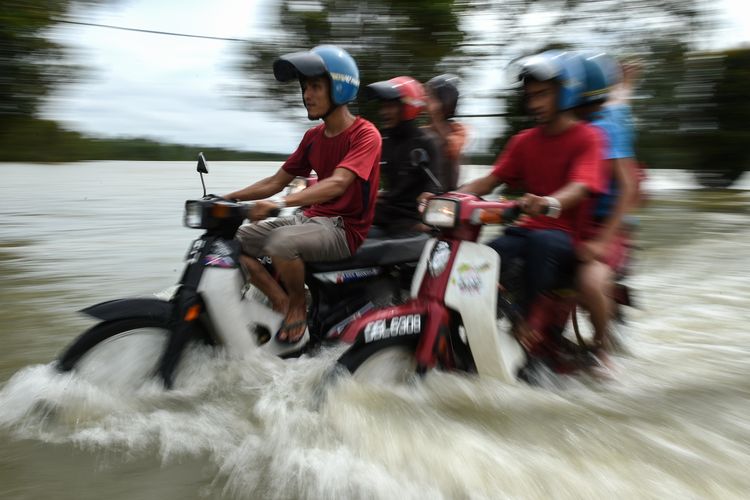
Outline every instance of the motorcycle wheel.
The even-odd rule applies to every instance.
[[[403,384],[413,377],[417,372],[417,367],[415,355],[419,336],[405,336],[381,340],[365,344],[355,344],[350,348],[339,358],[338,363],[351,373],[356,380],[363,382],[387,385]]]
[[[171,332],[164,319],[137,318],[136,317],[99,323],[80,335],[59,358],[57,364],[58,369],[63,372],[74,370],[83,378],[98,385],[102,385],[133,388],[139,387],[159,373],[159,365],[170,337]]]

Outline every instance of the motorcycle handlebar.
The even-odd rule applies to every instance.
[[[513,222],[521,216],[523,212],[519,204],[514,202],[511,206],[503,210],[502,214],[503,222],[508,223]]]
[[[521,207],[516,201],[511,202],[484,202],[477,204],[481,206],[476,206],[472,218],[474,223],[489,224],[509,224],[515,221],[522,213]]]

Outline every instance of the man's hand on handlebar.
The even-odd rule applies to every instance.
[[[559,199],[552,196],[539,196],[527,193],[518,200],[519,206],[524,213],[531,216],[545,215],[552,218],[559,218],[562,211],[561,201]]]
[[[526,193],[518,201],[521,210],[527,215],[534,216],[545,214],[548,208],[548,201],[544,197]]]
[[[248,218],[252,221],[259,221],[278,214],[279,207],[277,203],[269,200],[259,200],[251,204],[248,213]]]
[[[225,197],[210,193],[202,197],[202,199],[207,200],[228,201],[233,201]]]

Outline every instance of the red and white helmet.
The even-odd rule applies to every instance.
[[[402,120],[413,120],[422,112],[426,105],[424,88],[420,82],[408,76],[399,76],[389,80],[376,82],[367,86],[367,97],[371,99],[388,100],[399,100],[402,105]]]

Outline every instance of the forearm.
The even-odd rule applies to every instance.
[[[589,192],[587,186],[581,183],[573,182],[567,184],[557,191],[550,195],[552,197],[558,200],[562,211],[575,207],[584,199],[588,196]]]
[[[486,195],[492,192],[501,182],[499,179],[490,174],[484,177],[475,180],[463,185],[458,188],[458,191],[464,193],[471,193],[480,196]]]
[[[297,193],[292,194],[284,198],[284,202],[289,206],[309,206],[315,204],[323,203],[342,195],[346,190],[348,185],[341,180],[331,177],[329,177]]]
[[[264,199],[274,195],[281,191],[286,186],[281,184],[273,177],[268,177],[244,188],[230,193],[224,196],[226,199],[236,199],[242,201],[247,201]]]

